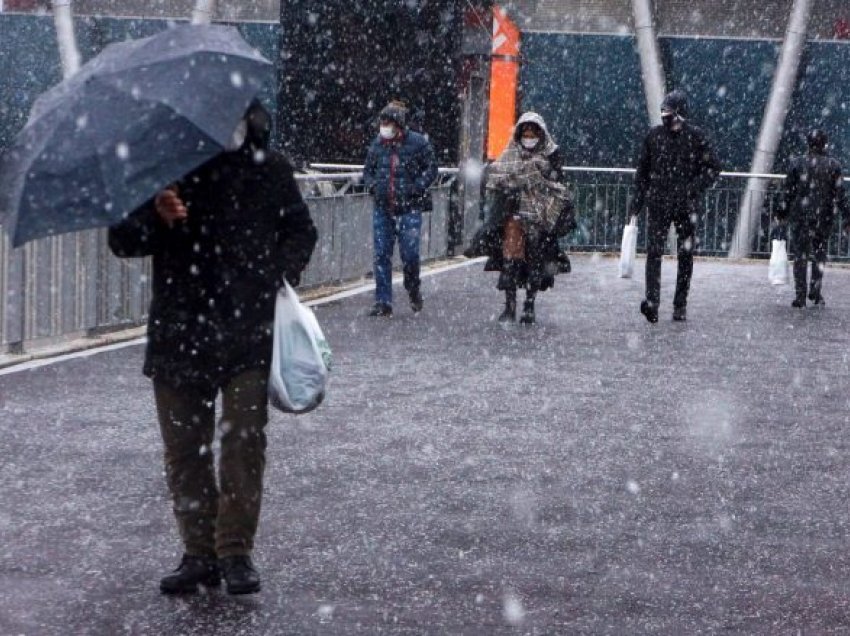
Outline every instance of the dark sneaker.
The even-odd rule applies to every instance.
[[[533,301],[525,301],[523,306],[523,310],[522,314],[520,318],[520,324],[531,325],[535,323],[535,307]]]
[[[674,321],[687,321],[687,316],[686,307],[674,307],[673,318]]]
[[[423,308],[423,298],[419,290],[410,293],[410,304],[411,310],[415,313],[419,313]]]
[[[644,300],[640,306],[640,312],[644,315],[648,322],[653,323],[653,324],[658,322],[658,309],[648,301]]]
[[[226,591],[230,594],[246,594],[258,592],[261,588],[261,584],[259,576],[253,565],[250,557],[246,555],[238,555],[223,558],[219,560],[219,566],[224,577],[226,585]]]
[[[368,315],[372,317],[391,317],[393,313],[393,310],[391,305],[384,303],[376,303]]]
[[[195,556],[184,554],[180,564],[172,573],[162,578],[160,582],[160,589],[163,594],[186,594],[198,592],[198,584],[208,587],[216,587],[221,583],[221,577],[216,557]]]
[[[820,293],[814,292],[810,292],[808,298],[812,301],[815,306],[819,306],[821,307],[825,306],[825,301],[823,297]]]
[[[806,302],[805,298],[801,298],[797,297],[792,303],[792,307],[797,308],[805,308],[806,306]]]

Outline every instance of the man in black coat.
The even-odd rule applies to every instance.
[[[686,306],[693,266],[693,253],[696,227],[703,194],[715,181],[720,171],[720,164],[703,132],[686,121],[688,114],[686,95],[677,89],[666,96],[661,107],[662,124],[651,129],[644,141],[638,163],[635,181],[636,190],[631,213],[636,217],[646,205],[648,213],[646,277],[646,298],[639,309],[650,323],[657,323],[660,298],[661,265],[667,233],[672,222],[675,226],[678,237],[678,271],[674,304],[673,320],[686,321]]]
[[[840,209],[846,230],[850,219],[850,214],[843,184],[841,163],[827,154],[828,136],[821,130],[815,129],[807,135],[808,155],[793,158],[787,173],[785,203],[777,216],[780,221],[790,220],[792,236],[791,251],[794,256],[795,299],[791,305],[800,309],[806,306],[806,296],[808,261],[813,260],[811,282],[808,297],[815,305],[825,305],[822,290],[823,271],[826,261],[828,238],[833,225],[836,207]]]
[[[267,386],[272,348],[272,331],[276,293],[285,278],[296,285],[317,241],[317,233],[294,179],[292,167],[283,156],[269,150],[270,116],[257,102],[250,107],[234,138],[234,150],[218,155],[109,230],[109,245],[118,257],[153,256],[153,285],[144,373],[153,380],[158,417],[165,448],[166,473],[185,553],[178,569],[161,580],[160,589],[169,594],[196,592],[198,584],[217,585],[223,573],[229,593],[258,592],[261,583],[250,557],[259,517],[266,444]],[[215,398],[222,392],[221,451],[218,486],[212,449],[215,436]]]

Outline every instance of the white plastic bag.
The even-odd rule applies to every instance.
[[[631,278],[634,272],[636,256],[637,234],[637,219],[633,216],[628,224],[624,227],[621,246],[621,250],[619,264],[619,278]]]
[[[301,303],[291,286],[286,283],[284,288],[278,292],[275,309],[272,359],[268,389],[270,403],[282,411],[292,413],[306,413],[317,407],[324,399],[328,375],[331,365],[331,350],[312,311]]]
[[[776,285],[784,285],[789,283],[789,262],[785,240],[773,240],[770,260],[768,270],[768,278],[771,284]]]

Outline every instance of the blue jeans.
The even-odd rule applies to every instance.
[[[404,282],[405,289],[411,294],[419,291],[420,281],[420,247],[422,218],[420,212],[410,212],[397,216],[393,216],[375,207],[373,214],[374,272],[376,287],[375,299],[377,303],[392,304],[392,256],[396,239],[398,240],[400,256],[403,264]]]

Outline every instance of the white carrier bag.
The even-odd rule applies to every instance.
[[[289,284],[285,282],[285,287],[277,293],[275,310],[272,359],[268,389],[270,403],[281,411],[298,414],[309,412],[318,406],[324,398],[328,376],[331,365],[331,350],[311,309],[303,305]]]
[[[776,285],[784,285],[789,283],[789,262],[785,240],[772,240],[772,247],[768,270],[768,278],[771,284]]]
[[[621,246],[621,250],[619,264],[619,278],[631,278],[634,272],[636,256],[637,234],[637,219],[633,216],[628,224],[624,227]]]

